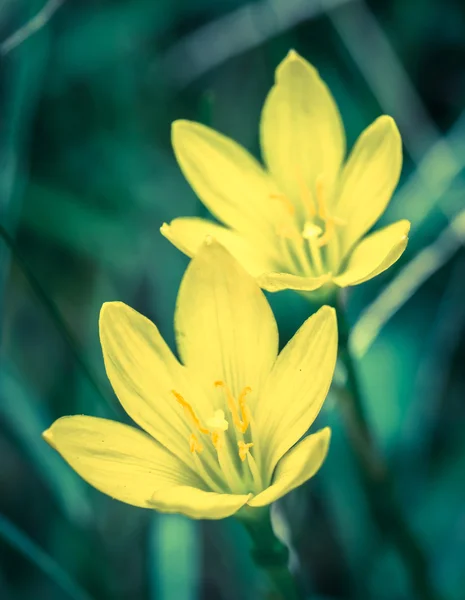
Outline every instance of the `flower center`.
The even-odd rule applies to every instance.
[[[316,179],[313,192],[306,183],[300,170],[296,169],[295,174],[299,189],[300,195],[306,214],[302,229],[300,224],[296,224],[296,210],[289,198],[283,194],[274,194],[270,196],[280,201],[287,214],[286,224],[280,224],[277,232],[280,237],[294,242],[293,247],[292,258],[299,270],[306,270],[304,266],[310,262],[312,274],[317,275],[337,271],[341,259],[338,241],[337,228],[346,225],[343,220],[330,214],[328,206],[328,186],[324,174],[320,174]],[[302,244],[303,240],[307,244]]]
[[[229,427],[230,423],[225,417],[225,411],[221,409],[215,410],[213,416],[202,423],[189,402],[176,390],[170,390],[178,403],[183,409],[186,419],[190,426],[191,431],[188,441],[196,469],[212,490],[224,492],[224,482],[232,493],[259,492],[262,488],[262,481],[258,466],[250,450],[257,445],[252,441],[251,424],[251,414],[247,402],[247,397],[252,390],[249,386],[244,387],[236,400],[229,387],[222,381],[214,381],[214,387],[222,389],[227,410],[230,414],[233,427]],[[198,456],[202,454],[202,461]]]

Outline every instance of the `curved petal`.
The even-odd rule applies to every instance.
[[[184,464],[143,432],[121,423],[99,418],[84,416],[71,416],[58,419],[43,435],[44,439],[57,450],[76,472],[90,484],[102,492],[120,501],[137,506],[151,508],[151,499],[155,491],[170,488],[174,485],[201,487],[202,483],[196,474],[186,468]]]
[[[179,249],[190,257],[194,256],[206,238],[211,237],[221,243],[254,278],[273,267],[273,261],[239,234],[231,230],[204,219],[198,218],[179,218],[172,221],[169,225],[165,223],[160,229],[161,233]]]
[[[110,302],[103,305],[100,315],[100,337],[106,371],[113,388],[124,409],[135,422],[177,456],[190,465],[192,459],[189,449],[189,436],[191,432],[182,409],[176,401],[172,393],[173,389],[190,399],[193,395],[192,382],[186,382],[184,370],[164,341],[155,325],[149,320],[122,302]],[[194,391],[196,408],[207,402],[198,389]]]
[[[318,414],[329,390],[336,362],[337,350],[337,324],[335,310],[325,305],[303,324],[279,355],[255,409],[255,417],[264,471],[269,478],[279,459],[306,433]]]
[[[384,212],[398,183],[402,166],[402,143],[400,135],[394,120],[388,116],[381,116],[376,120],[360,135],[342,172],[339,197],[335,209],[336,216],[347,223],[342,229],[344,241],[343,252],[347,251],[359,238],[369,230]]]
[[[181,513],[193,519],[220,519],[228,517],[237,512],[241,507],[245,505],[251,496],[251,494],[245,495],[221,494],[212,492],[207,492],[196,488],[185,486],[177,486],[167,489],[161,489],[156,492],[151,499],[151,503],[155,509],[161,512],[172,513]]]
[[[384,271],[397,261],[404,251],[408,242],[408,235],[410,228],[410,223],[406,220],[401,220],[382,229],[368,236],[357,245],[350,257],[346,268],[341,275],[334,277],[333,281],[340,287],[344,287],[358,284],[368,280],[376,276]]]
[[[253,498],[248,502],[249,506],[255,507],[259,507],[267,505],[277,500],[286,494],[304,483],[309,479],[315,475],[322,465],[326,457],[328,451],[331,434],[331,430],[327,427],[314,434],[310,435],[300,442],[281,458],[277,465],[273,478],[273,483],[265,490]]]
[[[313,191],[318,176],[323,174],[328,185],[332,185],[339,170],[345,153],[345,133],[339,112],[332,95],[315,68],[294,51],[291,51],[276,69],[275,84],[269,93],[264,105],[261,118],[261,141],[263,157],[271,173],[277,181],[280,187],[293,201],[297,206],[304,200],[302,192],[303,186]]]
[[[199,197],[212,214],[232,228],[251,237],[259,239],[261,243],[272,248],[271,240],[266,236],[275,231],[273,215],[281,208],[281,204],[272,198],[279,193],[274,183],[261,166],[248,152],[235,142],[210,128],[195,122],[183,121],[175,121],[172,127],[172,142],[177,160],[186,178]]]
[[[289,289],[303,291],[313,291],[319,288],[323,285],[331,280],[331,274],[325,274],[317,277],[301,276],[285,273],[268,272],[260,275],[257,279],[258,285],[269,292],[275,292]]]
[[[223,405],[224,393],[221,389],[214,391],[214,382],[220,380],[226,383],[236,397],[249,385],[252,389],[251,399],[268,375],[277,356],[278,338],[276,323],[267,300],[254,280],[222,246],[214,241],[203,245],[188,266],[180,287],[175,314],[175,328],[179,354],[190,371],[199,375]]]

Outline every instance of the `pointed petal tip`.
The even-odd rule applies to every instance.
[[[392,116],[388,115],[382,115],[373,121],[372,126],[375,126],[384,128],[387,130],[391,130],[394,134],[398,134],[400,136],[399,130],[395,120]]]
[[[168,235],[171,228],[171,225],[165,222],[160,226],[159,232],[165,237],[168,238]]]
[[[52,427],[50,427],[42,433],[42,437],[52,448],[56,450],[56,446],[54,440],[53,441]]]
[[[106,319],[116,315],[116,313],[122,310],[134,310],[129,307],[122,301],[108,301],[103,303],[100,310],[99,321],[100,325]]]
[[[286,59],[291,60],[297,60],[301,58],[300,56],[295,49],[294,50],[293,48],[289,50],[287,54]]]

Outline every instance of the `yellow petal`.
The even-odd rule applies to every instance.
[[[398,260],[407,246],[410,223],[405,220],[401,220],[382,229],[368,236],[359,243],[355,248],[350,257],[346,268],[341,275],[334,277],[333,281],[340,287],[344,287],[358,284],[368,280],[383,272]]]
[[[275,292],[289,289],[303,291],[313,291],[319,288],[323,285],[331,280],[331,274],[326,274],[316,277],[300,276],[287,273],[268,272],[257,277],[257,283],[264,289],[270,292]]]
[[[398,182],[402,166],[402,144],[400,135],[394,120],[388,116],[381,116],[376,120],[361,134],[354,147],[342,173],[340,185],[340,193],[335,210],[335,215],[347,223],[341,230],[343,237],[343,253],[347,250],[365,233],[373,226],[385,210]]]
[[[275,364],[255,409],[255,420],[259,433],[260,449],[263,456],[265,473],[270,476],[279,459],[305,434],[317,416],[329,390],[335,366],[337,353],[337,325],[335,310],[325,305],[305,322],[281,352]]]
[[[275,501],[302,484],[315,475],[322,465],[326,457],[328,451],[331,433],[330,428],[326,428],[314,434],[310,435],[300,442],[284,455],[278,463],[274,474],[272,484],[265,490],[256,496],[249,500],[248,504],[253,507],[259,507],[267,505]]]
[[[202,246],[187,268],[180,287],[175,314],[175,328],[179,354],[189,370],[201,377],[203,381],[224,404],[221,389],[215,391],[214,382],[220,380],[226,383],[236,398],[247,385],[252,388],[251,398],[259,389],[261,384],[268,375],[277,356],[278,338],[276,323],[268,302],[255,281],[221,245],[213,241]]]
[[[177,160],[186,178],[196,193],[212,214],[232,228],[253,238],[259,239],[261,243],[272,248],[271,235],[274,239],[275,226],[273,216],[281,208],[279,203],[271,197],[277,193],[275,185],[257,161],[244,149],[232,140],[201,124],[187,121],[175,121],[172,128],[172,141]]]
[[[206,220],[198,218],[179,218],[174,220],[169,224],[164,224],[159,231],[180,250],[192,258],[208,236],[216,240],[228,250],[249,273],[254,277],[274,267],[270,258],[266,256],[239,234],[231,230]]]
[[[322,174],[330,188],[338,172],[345,152],[345,135],[339,112],[332,95],[314,67],[292,50],[276,69],[276,81],[265,102],[261,119],[261,142],[264,159],[271,173],[277,181],[281,189],[298,205],[302,198],[302,183],[313,192],[317,176]]]
[[[167,489],[160,489],[153,496],[151,502],[154,508],[161,512],[174,513],[181,513],[193,519],[221,519],[231,516],[247,503],[252,494],[244,495],[222,494],[211,492],[207,492],[193,487],[183,486],[177,486]]]
[[[158,490],[175,486],[202,486],[199,477],[184,466],[182,462],[158,444],[145,433],[127,425],[104,419],[85,416],[72,416],[59,419],[43,434],[44,439],[57,450],[76,472],[89,483],[102,492],[123,502],[137,506],[152,508],[152,495]]]
[[[195,404],[195,409],[208,415],[209,411],[208,404],[199,391],[193,389],[191,381],[186,383],[184,369],[175,358],[153,323],[131,308],[120,302],[110,302],[103,305],[100,316],[100,336],[106,371],[115,392],[125,410],[134,421],[177,456],[190,465],[192,460],[189,449],[188,439],[191,432],[182,409],[176,401],[171,390],[176,390]]]

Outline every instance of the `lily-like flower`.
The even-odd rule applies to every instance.
[[[324,307],[306,321],[278,356],[278,337],[276,323],[268,303],[255,281],[220,244],[210,240],[203,245],[187,269],[178,294],[175,319],[177,347],[182,363],[172,353],[153,323],[123,303],[113,302],[104,304],[100,318],[100,334],[106,371],[115,392],[125,410],[141,429],[109,420],[87,416],[69,416],[58,419],[43,435],[46,441],[57,450],[78,474],[97,489],[123,502],[164,512],[180,512],[192,518],[217,519],[268,505],[312,477],[322,465],[328,450],[330,430],[325,428],[301,440],[317,416],[330,386],[337,354],[337,327],[333,309]]]
[[[228,227],[198,218],[180,218],[162,226],[161,233],[187,255],[193,256],[207,235],[212,235],[233,254],[265,290],[272,291],[287,289],[313,291],[326,284],[344,287],[361,283],[383,272],[399,258],[407,245],[410,222],[402,220],[366,236],[385,210],[399,179],[402,162],[402,147],[400,135],[393,119],[382,115],[362,133],[346,161],[345,132],[338,109],[330,92],[314,67],[292,50],[277,69],[275,83],[268,95],[261,115],[260,136],[264,167],[234,141],[201,124],[182,120],[173,123],[172,140],[177,160],[187,180],[210,212]]]

